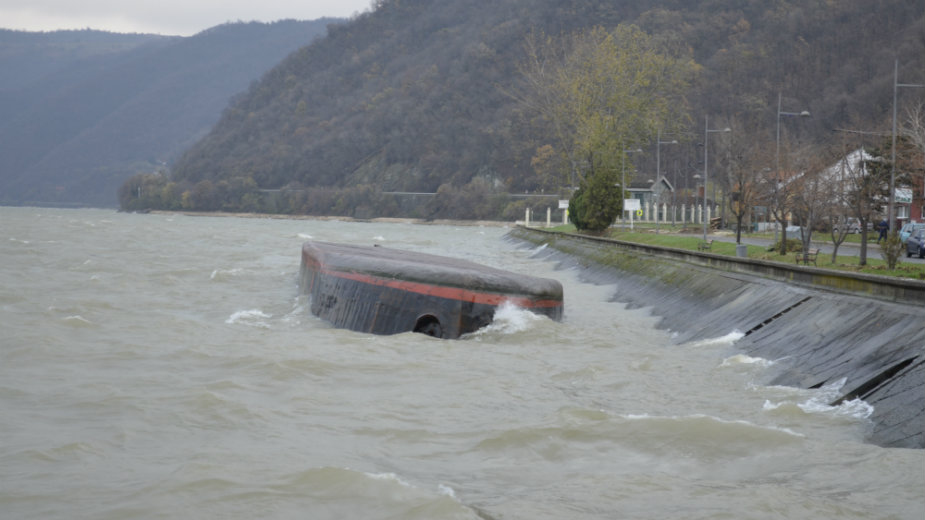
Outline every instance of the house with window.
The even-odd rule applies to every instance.
[[[905,222],[922,220],[925,190],[922,176],[917,176],[913,186],[895,186],[894,193],[894,207],[895,229],[899,229]],[[831,182],[843,186],[842,191],[846,193],[855,185],[857,176],[867,176],[867,171],[864,163],[879,160],[860,148],[850,153],[825,170],[822,174]],[[884,200],[882,203],[884,207],[884,218],[886,215],[886,206],[888,201]]]
[[[639,199],[641,207],[648,207],[657,203],[661,204],[670,203],[672,194],[674,193],[674,187],[670,181],[663,175],[656,183],[653,178],[642,175],[637,175],[636,179],[628,185],[628,190],[627,198]]]

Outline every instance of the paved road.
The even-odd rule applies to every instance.
[[[860,244],[854,243],[844,243],[839,246],[838,252],[839,256],[849,256],[860,257]],[[758,238],[748,237],[743,234],[742,243],[749,245],[767,247],[773,243],[773,239]],[[872,259],[882,259],[880,246],[875,243],[868,243],[867,250],[867,258]],[[820,249],[822,254],[826,254],[831,255],[834,245],[830,242],[813,240],[812,245]],[[718,241],[735,243],[735,234],[728,235],[724,234],[715,233],[708,236]],[[925,265],[925,259],[920,259],[915,256],[909,258],[903,253],[900,260],[904,263],[910,263],[914,264]],[[794,238],[789,233],[787,238]]]

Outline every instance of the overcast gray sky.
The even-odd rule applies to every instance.
[[[59,29],[82,29],[87,28],[117,32],[132,32],[187,36],[226,22],[245,21],[269,22],[284,19],[312,20],[323,17],[347,17],[369,10],[372,0],[0,0],[0,28],[34,31],[49,31]]]

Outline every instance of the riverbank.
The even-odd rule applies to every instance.
[[[661,317],[660,326],[673,331],[685,331],[674,338],[679,345],[737,333],[743,336],[734,346],[737,351],[776,361],[766,384],[816,388],[844,381],[840,401],[860,398],[874,407],[869,442],[886,447],[925,448],[925,364],[925,308],[919,295],[898,302],[852,290],[851,283],[837,289],[813,283],[812,276],[826,276],[826,270],[783,265],[771,266],[795,274],[791,281],[730,268],[732,264],[755,261],[659,247],[636,245],[518,227],[507,234],[510,240],[545,246],[541,253],[564,268],[576,268],[586,281],[617,285],[613,299],[633,307],[650,307],[654,315]],[[923,282],[909,281],[908,285],[918,288]]]
[[[231,217],[265,219],[300,220],[309,220],[343,222],[399,223],[425,225],[438,225],[486,227],[513,227],[516,223],[499,221],[436,219],[432,220],[409,218],[394,218],[384,217],[368,219],[357,219],[352,217],[330,216],[297,215],[289,214],[251,213],[221,212],[170,211],[158,210],[152,210],[148,214],[173,215],[180,215],[200,217]]]

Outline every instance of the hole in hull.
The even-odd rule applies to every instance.
[[[438,338],[443,338],[443,330],[441,325],[439,319],[432,315],[428,314],[422,316],[417,319],[413,332],[419,333]]]

